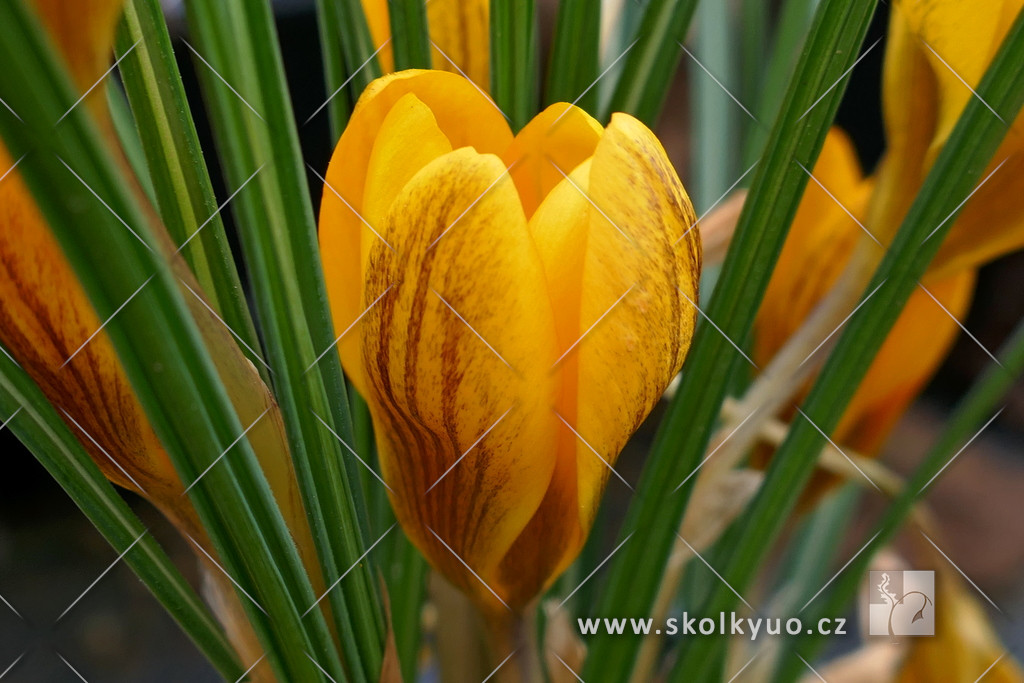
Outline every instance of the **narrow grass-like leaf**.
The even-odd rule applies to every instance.
[[[238,0],[210,3],[196,0],[185,3],[203,63],[198,68],[226,176],[235,186],[256,172],[253,192],[240,193],[230,208],[242,227],[240,238],[275,389],[288,435],[291,453],[327,586],[346,576],[327,595],[351,681],[377,680],[382,662],[384,623],[376,583],[365,555],[366,521],[359,481],[360,465],[339,441],[353,442],[347,395],[328,307],[307,181],[269,3]]]
[[[650,126],[655,125],[678,65],[686,32],[699,0],[650,0],[634,40],[627,48],[624,58],[625,63],[608,107],[603,113],[602,120],[607,120],[613,112],[626,112],[632,114]]]
[[[847,322],[837,344],[803,404],[803,416],[793,421],[786,438],[774,455],[766,474],[765,482],[743,518],[743,535],[720,570],[731,589],[722,584],[708,597],[704,613],[732,610],[736,599],[732,589],[743,593],[788,517],[810,475],[826,437],[836,427],[850,399],[899,314],[954,221],[964,201],[969,196],[1009,128],[1005,121],[1014,122],[1024,100],[1024,18],[1022,11],[1008,35],[929,172],[920,191],[865,292],[877,291]],[[689,675],[700,678],[706,662],[719,656],[725,645],[724,639],[714,637],[693,641],[679,662]]]
[[[141,186],[151,201],[156,202],[155,193],[149,173],[141,143],[130,108],[124,93],[114,79],[108,79],[106,86],[106,97],[113,124],[125,155]]]
[[[329,671],[342,675],[325,622],[319,614],[304,620],[299,615],[315,596],[272,494],[248,442],[237,437],[244,432],[167,260],[158,255],[159,244],[100,137],[85,107],[73,107],[76,99],[69,79],[58,64],[31,10],[20,0],[0,4],[0,95],[23,119],[0,115],[0,133],[12,155],[26,155],[18,168],[96,310],[157,436],[172,460],[182,481],[195,482],[188,495],[224,569],[240,586],[239,598],[276,674],[283,680],[319,681],[322,676],[306,654],[311,651]],[[115,214],[143,237],[144,244],[116,218]],[[226,445],[232,445],[229,457],[220,458]]]
[[[922,499],[932,484],[952,461],[974,440],[993,418],[998,404],[1024,373],[1024,321],[1021,321],[997,355],[999,363],[990,366],[958,404],[941,435],[876,526],[864,551],[853,560],[836,579],[832,588],[815,601],[806,618],[811,619],[842,614],[857,593],[874,555],[892,541],[915,503]],[[806,658],[812,658],[826,642],[820,635],[802,636],[786,643],[788,653],[798,651]],[[794,657],[786,657],[774,681],[793,681],[803,674],[801,662]]]
[[[384,46],[374,46],[360,0],[316,0],[320,39],[325,78],[329,100],[326,104],[332,133],[332,141],[336,141],[347,123],[350,106],[370,82],[381,75],[381,68],[377,56],[379,49],[389,49],[390,42]]]
[[[537,112],[539,91],[537,54],[538,50],[535,0],[493,0],[490,7],[491,95],[499,108],[509,119],[514,132],[520,130]]]
[[[242,350],[268,380],[265,365],[214,194],[160,4],[157,0],[128,0],[117,44],[118,55],[127,55],[120,61],[120,71],[139,134],[160,215],[174,243],[190,266],[210,304],[235,336]]]
[[[698,214],[702,215],[738,177],[736,147],[741,124],[754,123],[747,114],[743,104],[733,100],[737,87],[737,68],[734,46],[739,42],[735,34],[731,5],[720,2],[704,2],[698,7],[695,18],[696,24],[692,56],[684,60],[684,68],[688,70],[691,96],[691,136],[692,140],[690,193]]]
[[[396,70],[431,67],[431,48],[427,22],[426,3],[422,0],[393,0],[389,3],[389,8],[393,50]]]
[[[608,583],[596,616],[639,617],[649,614],[695,478],[689,476],[700,464],[734,368],[745,362],[732,344],[741,343],[750,329],[777,258],[808,179],[799,164],[812,168],[844,90],[842,76],[854,61],[877,0],[826,0],[822,5],[763,158],[759,163],[734,238],[706,314],[716,325],[700,324],[684,367],[681,384],[662,421],[621,535],[634,534],[610,562]],[[589,642],[590,651],[583,679],[626,680],[636,654],[640,639],[627,636],[598,635]]]
[[[412,544],[401,529],[396,527],[389,533],[394,536],[387,569],[387,583],[390,597],[392,626],[404,682],[415,682],[420,652],[422,613],[429,567],[421,554]]]
[[[5,352],[0,351],[0,417],[57,482],[116,551],[121,554],[134,544],[134,548],[123,557],[125,561],[222,676],[229,681],[237,680],[244,671],[219,624],[158,543],[146,530],[145,526],[106,479],[33,381]]]
[[[781,105],[789,80],[800,54],[801,47],[812,22],[815,8],[819,0],[786,0],[779,11],[767,65],[763,65],[763,73],[758,73],[755,90],[751,92],[755,116],[762,121],[774,120]],[[744,161],[749,165],[762,153],[769,131],[763,127],[750,127],[750,132],[744,142]]]
[[[553,42],[548,62],[549,66],[546,88],[545,103],[572,102],[592,114],[596,114],[597,90],[595,82],[599,73],[599,45],[602,3],[598,0],[560,0],[555,21]]]

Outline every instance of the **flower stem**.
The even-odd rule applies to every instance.
[[[510,611],[483,613],[487,631],[486,642],[493,680],[497,683],[540,683],[543,679],[536,637],[536,605],[531,605],[521,614]]]

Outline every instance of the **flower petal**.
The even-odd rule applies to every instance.
[[[503,155],[518,189],[527,219],[531,217],[549,192],[580,164],[592,156],[603,133],[603,129],[598,122],[581,109],[565,103],[556,103],[548,107],[528,123],[517,135]]]
[[[465,79],[444,72],[406,71],[376,80],[365,90],[331,158],[320,211],[319,234],[327,289],[336,331],[339,335],[355,322],[381,292],[364,292],[364,262],[370,248],[380,241],[381,226],[375,225],[386,212],[388,199],[398,191],[398,179],[407,179],[435,155],[454,147],[471,146],[481,152],[500,152],[508,146],[512,135],[499,111]],[[357,335],[348,333],[339,344],[343,362],[357,387],[362,393],[362,379],[352,361]],[[396,177],[389,176],[399,168]],[[381,190],[383,182],[389,189]]]
[[[489,89],[490,39],[489,0],[432,0],[426,4],[430,36],[434,44],[432,62],[434,68],[462,73],[485,91]]]
[[[378,50],[377,55],[381,68],[382,73],[387,74],[394,71],[394,64],[393,49],[389,42],[391,37],[389,6],[388,0],[362,0],[362,6],[370,33],[373,49]]]
[[[368,400],[374,420],[384,477],[393,490],[392,502],[405,530],[436,567],[483,604],[501,608],[490,589],[507,601],[508,592],[495,569],[537,508],[547,488],[554,464],[555,416],[550,412],[557,386],[549,371],[555,351],[554,325],[539,259],[530,238],[514,186],[499,158],[461,148],[428,164],[401,190],[386,219],[386,228],[394,238],[394,252],[381,244],[372,246],[367,271],[367,291],[390,290],[367,314],[360,330]]]

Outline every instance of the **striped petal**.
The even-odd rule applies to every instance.
[[[391,288],[365,318],[360,331],[368,400],[378,436],[382,468],[396,513],[410,537],[438,568],[484,605],[496,607],[514,600],[497,569],[506,552],[533,515],[550,483],[554,462],[555,417],[551,412],[556,387],[550,372],[555,347],[554,326],[540,262],[529,236],[515,187],[498,157],[462,148],[433,161],[413,177],[393,203],[385,221],[394,249],[375,244],[370,251],[366,287],[375,291]]]
[[[335,327],[339,335],[351,327],[381,292],[365,290],[365,260],[372,246],[382,242],[381,218],[387,211],[389,201],[412,175],[433,158],[454,148],[469,146],[482,153],[504,151],[513,137],[498,109],[463,78],[442,72],[406,71],[373,81],[360,99],[329,163],[320,213],[319,232],[322,262],[331,275],[326,282]],[[350,332],[338,342],[347,371],[361,393],[365,387],[356,362],[357,335]]]

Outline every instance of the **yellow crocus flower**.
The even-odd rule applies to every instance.
[[[361,98],[329,164],[320,216],[321,251],[335,326],[344,333],[339,348],[345,370],[369,404],[377,434],[382,469],[397,516],[412,540],[435,566],[486,610],[521,609],[574,560],[592,523],[598,501],[619,452],[681,366],[695,325],[700,249],[692,206],[659,142],[643,124],[626,114],[615,114],[606,129],[580,109],[562,103],[550,106],[514,137],[494,104],[462,77],[439,71],[405,71],[373,81]]]
[[[490,37],[489,0],[432,0],[425,4],[430,37],[432,44],[432,68],[460,73],[485,90],[489,89],[490,56],[489,51]],[[392,47],[390,43],[391,33],[388,0],[361,0],[368,23],[374,48],[382,48],[378,55],[384,73],[394,72],[395,67]]]
[[[756,322],[755,361],[766,363],[796,330],[835,283],[858,243],[875,236],[885,248],[898,228],[941,149],[1024,1],[997,0],[975,3],[958,0],[902,0],[894,5],[891,15],[882,94],[888,147],[875,176],[865,180],[850,143],[840,131],[831,131],[813,173],[827,192],[812,181],[804,195]],[[1024,192],[1020,180],[1024,166],[1024,141],[1017,118],[985,174],[991,174],[965,205],[933,262],[890,333],[835,432],[834,440],[868,455],[876,455],[890,431],[938,367],[956,335],[970,302],[978,266],[1024,245]]]
[[[867,238],[862,220],[876,185],[873,180],[863,178],[854,149],[843,131],[831,129],[814,170],[815,177],[828,192],[812,180],[809,184],[787,238],[755,323],[754,362],[766,365],[834,285],[853,254],[858,242]],[[854,395],[832,439],[865,455],[875,455],[899,418],[923,388],[948,351],[959,330],[953,316],[961,320],[967,311],[975,280],[974,269],[967,269],[927,283],[927,290],[915,290]],[[832,478],[820,473],[816,475],[821,482]]]
[[[1024,8],[1024,0],[901,0],[895,3],[891,15],[886,58],[884,64],[882,101],[888,147],[877,175],[877,189],[867,216],[870,228],[886,245],[895,233],[927,174],[1008,31],[1016,15]],[[935,279],[980,265],[1024,246],[1024,196],[1020,183],[1024,168],[1024,118],[1018,116],[995,155],[982,176],[987,179],[968,201],[933,262],[929,277]]]

